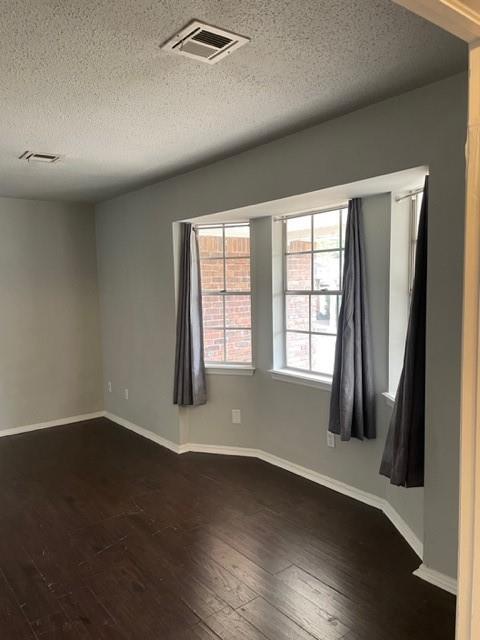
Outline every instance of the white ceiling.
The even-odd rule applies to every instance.
[[[31,198],[98,201],[326,119],[447,76],[466,68],[466,45],[388,0],[207,0],[0,0],[0,195]],[[158,46],[193,17],[250,37],[252,42],[213,66],[161,51]],[[62,154],[66,158],[53,165],[28,164],[17,159],[25,149]]]

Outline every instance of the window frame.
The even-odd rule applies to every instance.
[[[223,327],[207,327],[208,330],[223,332],[224,350],[224,360],[206,360],[204,350],[204,357],[205,367],[213,371],[222,369],[231,372],[243,370],[249,372],[254,370],[254,342],[253,319],[253,296],[252,283],[253,279],[252,266],[252,229],[250,221],[240,221],[238,222],[208,223],[195,225],[195,231],[202,229],[222,229],[222,255],[218,256],[203,258],[199,248],[200,275],[202,261],[222,261],[223,267],[223,289],[218,291],[212,290],[204,291],[202,282],[200,294],[202,299],[202,335],[204,339],[205,328],[203,324],[203,297],[222,297]],[[230,296],[248,296],[250,300],[250,326],[226,327],[226,298]],[[245,260],[249,260],[250,280],[250,286],[248,290],[240,291],[233,291],[227,290],[227,275],[226,270],[227,260]],[[250,361],[235,361],[227,359],[227,333],[229,331],[250,331],[250,348],[251,356]],[[249,251],[248,256],[226,256],[226,237],[225,230],[229,228],[238,228],[246,226],[249,230]]]
[[[410,213],[409,246],[409,272],[408,276],[409,290],[409,300],[411,300],[415,271],[415,260],[418,235],[418,230],[421,208],[421,201],[419,206],[418,204],[420,196],[423,198],[424,189],[422,189],[413,193],[410,199]]]
[[[312,335],[320,335],[337,338],[338,332],[338,320],[343,290],[343,268],[345,251],[346,223],[348,215],[348,202],[316,210],[282,217],[282,296],[283,360],[282,371],[301,377],[305,376],[312,379],[332,381],[332,373],[323,372],[312,369]],[[328,289],[314,290],[314,259],[315,255],[324,253],[339,253],[339,289]],[[323,296],[336,297],[337,305],[336,313],[337,319],[337,329],[335,333],[330,332],[312,331],[312,296]],[[332,249],[315,249],[314,216],[335,211],[339,211],[339,246]],[[288,255],[311,255],[311,290],[288,290],[287,285],[287,259]],[[294,252],[287,252],[287,223],[289,219],[311,216],[310,227],[311,250]],[[307,296],[309,301],[309,330],[293,330],[287,328],[287,297],[292,295]],[[287,335],[289,333],[308,335],[309,351],[308,355],[309,361],[309,368],[305,369],[289,366],[287,362]],[[345,235],[342,229],[345,217]]]

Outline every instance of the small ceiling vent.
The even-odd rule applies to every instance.
[[[54,154],[26,151],[18,158],[30,162],[54,163],[60,160],[61,156]]]
[[[248,38],[217,28],[195,20],[190,23],[174,36],[161,46],[162,49],[208,63],[209,64],[214,64],[248,42]]]

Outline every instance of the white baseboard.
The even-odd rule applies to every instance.
[[[383,512],[401,534],[418,556],[423,560],[423,543],[398,513],[387,500],[384,499]]]
[[[114,422],[168,449],[178,454],[185,452],[190,449],[185,449],[185,445],[180,445],[150,431],[114,414],[107,411],[105,411],[101,414],[113,422]]]
[[[85,421],[101,417],[102,417],[106,414],[102,411],[92,413],[73,416],[58,419],[44,422],[26,425],[10,428],[0,429],[0,437],[20,434],[37,430],[66,425],[73,423]]]
[[[419,557],[423,560],[423,544],[412,530],[388,501],[373,494],[369,493],[320,473],[294,463],[262,450],[240,447],[209,445],[195,443],[184,445],[185,451],[254,457],[273,465],[281,468],[354,499],[381,510],[401,534]]]
[[[189,443],[183,446],[182,452],[194,452],[246,457],[253,457],[293,473],[321,485],[365,503],[376,508],[383,508],[383,500],[373,494],[368,493],[329,477],[307,468],[294,463],[262,450],[244,447],[232,446],[213,445],[198,443]]]
[[[258,458],[263,461],[288,471],[380,510],[386,515],[419,557],[423,560],[423,544],[408,525],[386,500],[368,492],[363,491],[357,488],[262,450],[244,447],[213,445],[198,443],[189,443],[180,445],[107,411],[100,411],[92,413],[67,417],[50,421],[0,430],[0,437],[18,434],[104,417],[178,454],[193,452]],[[422,564],[414,573],[418,577],[453,594],[457,591],[456,580]]]
[[[307,468],[291,462],[287,460],[265,451],[251,448],[232,446],[211,445],[199,443],[189,443],[183,446],[182,452],[193,452],[248,457],[253,457],[293,473],[321,485],[353,498],[374,507],[382,509],[384,500],[379,497],[356,488]]]
[[[266,462],[300,476],[316,483],[371,506],[382,510],[384,501],[383,499],[375,495],[352,486],[320,473],[284,459],[265,451],[259,450],[257,457]]]
[[[422,563],[418,569],[412,574],[452,594],[457,595],[457,580],[428,567]]]
[[[385,499],[342,482],[262,450],[258,449],[234,446],[227,446],[198,443],[190,443],[182,445],[178,445],[132,423],[112,414],[105,412],[106,417],[119,424],[177,453],[193,452],[257,458],[265,462],[276,466],[366,504],[381,510],[390,520],[420,558],[423,559],[423,544],[408,525],[390,504]]]
[[[208,453],[232,456],[251,457],[259,458],[259,450],[250,448],[235,446],[212,445],[199,443],[189,443],[185,445],[185,452]]]

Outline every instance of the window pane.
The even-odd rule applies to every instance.
[[[333,375],[334,360],[335,352],[336,336],[325,336],[312,334],[311,338],[312,344],[312,370],[316,372],[329,375]]]
[[[227,361],[229,362],[250,363],[252,359],[251,352],[251,330],[226,330],[226,341]]]
[[[331,251],[333,252],[319,253],[314,255],[314,289],[318,291],[325,290],[335,291],[340,289],[340,251]]]
[[[311,233],[311,215],[301,217],[287,219],[286,224],[286,249],[288,253],[293,252],[310,251],[312,248]]]
[[[251,326],[251,299],[249,295],[245,296],[234,295],[232,296],[225,296],[225,305],[226,327],[241,327],[246,328]]]
[[[414,233],[414,237],[417,237],[418,233],[418,228],[420,216],[424,193],[423,190],[416,195],[415,200],[415,218],[414,225],[415,223]]]
[[[223,328],[224,323],[223,310],[223,296],[204,296],[202,298],[203,322],[204,328]]]
[[[201,281],[202,291],[224,291],[223,259],[215,259],[213,260],[200,260],[201,268]]]
[[[206,362],[219,362],[224,361],[224,335],[222,330],[204,329],[204,357]]]
[[[198,228],[197,234],[198,232],[199,251],[202,258],[211,257],[219,257],[223,256],[223,232],[222,228],[211,228],[213,229]]]
[[[347,222],[348,216],[348,210],[349,209],[345,208],[342,211],[342,245],[343,249],[345,247],[346,231]]]
[[[250,258],[239,258],[237,259],[226,259],[226,291],[250,291]]]
[[[311,295],[311,330],[316,332],[337,333],[338,302],[338,296],[334,295]]]
[[[242,226],[238,227],[225,227],[225,248],[227,257],[242,256],[250,256],[250,230],[249,226]]]
[[[309,369],[309,335],[300,333],[286,332],[286,353],[287,367],[291,367],[299,369]]]
[[[286,257],[287,263],[287,289],[292,291],[299,290],[311,290],[311,254],[301,254],[299,255],[289,255]]]
[[[314,217],[314,248],[317,250],[322,250],[335,248],[339,248],[340,244],[340,215],[339,210],[315,214]]]
[[[305,331],[309,331],[309,296],[305,295],[286,295],[286,325],[287,329]]]

